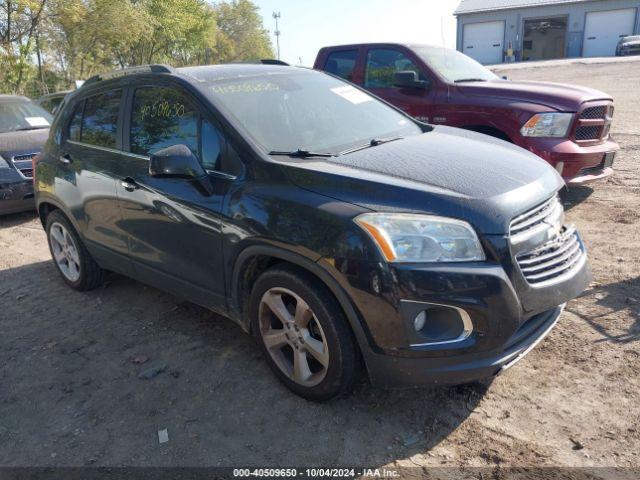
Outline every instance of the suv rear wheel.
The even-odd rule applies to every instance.
[[[91,256],[68,219],[60,211],[53,211],[46,218],[46,230],[49,247],[55,264],[64,281],[73,288],[80,291],[91,290],[101,285],[103,281],[103,271]]]
[[[259,340],[268,364],[281,381],[293,392],[309,400],[324,401],[350,392],[358,375],[358,354],[354,340],[343,313],[331,293],[311,275],[286,267],[275,267],[262,274],[256,282],[252,291],[251,302],[252,328]]]

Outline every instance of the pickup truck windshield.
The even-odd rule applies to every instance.
[[[467,56],[455,50],[445,48],[431,47],[417,47],[413,49],[422,59],[426,64],[442,76],[446,80],[450,82],[477,81],[485,81],[498,79],[498,77],[479,63]]]
[[[381,138],[405,137],[422,133],[422,129],[406,117],[368,94],[331,76],[313,71],[283,67],[282,73],[258,74],[231,78],[204,80],[207,84],[205,88],[212,100],[227,116],[235,118],[249,136],[267,152],[320,152],[334,155]]]
[[[0,133],[5,133],[14,131],[38,129],[49,128],[52,118],[50,114],[40,106],[28,101],[8,101],[0,102]]]

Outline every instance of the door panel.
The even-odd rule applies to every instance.
[[[58,173],[54,186],[56,195],[68,206],[87,243],[87,247],[102,267],[120,271],[127,270],[130,264],[127,258],[128,252],[127,234],[121,228],[121,214],[116,191],[116,180],[119,176],[121,157],[119,135],[120,113],[122,108],[123,91],[118,89],[89,96],[76,105],[63,143],[59,151]]]
[[[125,138],[133,153],[127,154],[126,167],[116,185],[123,216],[123,228],[128,234],[129,249],[137,276],[140,280],[170,291],[212,308],[226,309],[224,285],[220,212],[225,193],[231,183],[230,179],[210,174],[213,193],[207,191],[198,181],[181,178],[153,177],[149,175],[149,156],[161,149],[178,144],[187,145],[207,169],[216,170],[224,145],[217,129],[202,118],[200,110],[188,94],[174,86],[142,87],[134,89],[129,109],[130,127]],[[207,135],[207,141],[202,141],[202,134]]]
[[[635,8],[613,10],[598,12],[590,12],[586,14],[583,54],[584,57],[613,56],[615,52],[618,41],[624,36],[633,35],[636,12]]]
[[[463,53],[469,56],[482,64],[497,64],[503,61],[504,21],[496,21],[494,22],[486,22],[465,24],[463,28]]]
[[[224,293],[224,282],[221,253],[222,246],[221,225],[219,214],[229,181],[221,179],[213,179],[214,192],[211,196],[195,181],[185,179],[155,178],[148,175],[148,160],[130,157],[128,161],[127,176],[135,188],[128,188],[121,182],[116,183],[123,217],[122,225],[129,237],[129,249],[137,275],[141,280],[169,290],[186,289],[181,295],[194,299],[193,293],[186,285],[191,284],[204,290],[202,298],[193,300],[205,305],[215,307],[217,303],[223,303]]]

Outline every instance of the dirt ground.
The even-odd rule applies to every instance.
[[[640,467],[640,123],[637,116],[640,109],[640,62],[618,63],[521,68],[506,72],[512,78],[569,82],[599,88],[614,95],[617,109],[612,131],[621,146],[614,177],[605,183],[572,190],[565,199],[569,220],[578,226],[588,246],[594,282],[581,298],[571,302],[554,331],[529,356],[488,385],[384,392],[363,384],[351,398],[319,405],[299,399],[281,386],[270,372],[255,343],[230,321],[176,298],[123,277],[113,276],[103,289],[80,294],[64,286],[52,264],[40,224],[30,213],[0,218],[0,466],[245,466],[361,465],[370,466],[516,466],[535,465]],[[148,380],[138,379],[140,371],[163,366],[165,371]],[[168,429],[169,442],[159,445],[158,430]]]

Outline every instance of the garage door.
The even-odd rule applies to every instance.
[[[473,58],[483,64],[494,64],[501,63],[503,59],[504,22],[500,21],[488,22],[465,24],[463,28],[463,53]]]
[[[586,14],[585,33],[583,47],[583,56],[587,57],[606,56],[613,56],[615,53],[615,49],[620,37],[633,34],[636,12],[635,8],[625,9],[596,12],[590,12]]]

